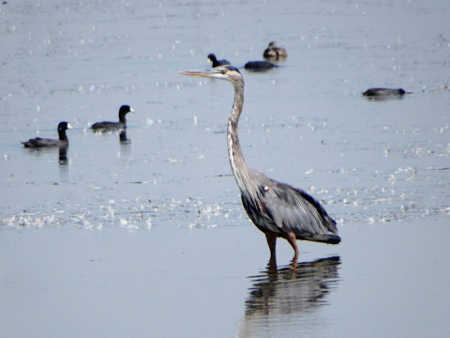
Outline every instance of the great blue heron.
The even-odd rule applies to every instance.
[[[35,148],[62,147],[68,147],[68,139],[66,133],[66,129],[71,129],[71,124],[65,121],[61,121],[58,125],[57,129],[59,138],[57,139],[45,138],[37,137],[21,143],[27,148]]]
[[[268,46],[263,53],[263,57],[269,59],[273,59],[277,60],[278,59],[282,59],[287,57],[287,53],[285,48],[280,47],[276,46],[275,42],[273,41],[268,44]]]
[[[208,59],[211,63],[213,68],[218,66],[225,65],[229,65],[230,63],[228,60],[224,59],[222,59],[218,60],[215,54],[211,53],[207,56]]]
[[[389,88],[370,88],[361,94],[364,96],[369,97],[376,97],[397,96],[402,96],[406,94],[407,94],[411,93],[406,91],[402,88],[395,89]]]
[[[278,182],[255,170],[249,168],[246,163],[240,145],[238,135],[238,123],[243,108],[244,92],[244,78],[237,68],[229,65],[214,68],[209,71],[183,71],[183,75],[222,79],[230,81],[234,88],[234,101],[227,128],[228,152],[231,168],[237,184],[240,190],[243,205],[250,219],[265,235],[270,251],[270,263],[276,263],[276,242],[277,236],[286,239],[294,250],[292,262],[295,267],[299,254],[296,239],[335,244],[339,243],[341,239],[337,234],[336,222],[330,217],[320,203],[304,191],[293,187],[287,184]]]
[[[90,128],[95,131],[99,131],[104,132],[122,129],[126,128],[126,114],[131,113],[129,112],[134,112],[134,109],[128,105],[122,105],[119,110],[119,121],[117,122],[106,121],[98,122],[94,123]]]

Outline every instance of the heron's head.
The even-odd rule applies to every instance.
[[[210,70],[200,71],[184,71],[180,73],[183,75],[201,77],[223,79],[233,82],[242,81],[242,76],[239,70],[235,67],[231,65],[222,65],[214,68]]]
[[[272,41],[268,44],[268,48],[274,48],[276,45],[274,41]]]

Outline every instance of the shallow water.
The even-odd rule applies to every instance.
[[[450,204],[449,113],[450,8],[446,1],[425,2],[393,1],[337,4],[329,1],[262,3],[231,2],[219,5],[213,2],[83,1],[10,2],[0,6],[1,43],[0,122],[0,243],[0,316],[3,330],[13,337],[86,336],[197,336],[283,337],[388,336],[403,337],[444,336],[449,330],[444,317],[449,299],[448,245]],[[233,94],[229,83],[181,77],[180,70],[208,68],[206,54],[213,52],[239,66],[250,60],[258,60],[270,39],[287,48],[289,56],[278,68],[260,75],[243,71],[246,83],[246,100],[240,127],[241,144],[249,164],[272,177],[303,188],[322,201],[329,213],[336,219],[344,242],[337,247],[300,242],[301,263],[296,274],[286,269],[291,253],[286,243],[280,242],[278,255],[279,271],[268,271],[265,266],[268,254],[264,238],[250,223],[243,210],[226,155],[225,123]],[[20,142],[34,136],[55,137],[58,121],[68,119],[75,128],[68,131],[70,145],[65,163],[54,150],[34,151],[22,148]],[[118,133],[94,134],[87,127],[95,121],[116,119],[120,104],[131,104],[137,112],[128,116],[127,142],[121,142]],[[414,93],[399,99],[376,101],[360,97],[364,89],[381,86],[405,89]]]

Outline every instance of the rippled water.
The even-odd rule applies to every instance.
[[[0,298],[4,299],[0,314],[9,336],[24,337],[33,332],[42,337],[83,335],[118,336],[315,336],[423,336],[428,330],[441,334],[449,331],[442,315],[450,296],[445,287],[450,280],[446,266],[450,252],[444,240],[449,233],[450,196],[449,79],[450,41],[449,6],[446,1],[424,2],[398,0],[378,2],[291,1],[282,3],[143,1],[10,1],[0,6],[1,52],[0,113],[0,242]],[[301,263],[296,273],[283,269],[292,254],[284,242],[279,243],[279,271],[264,269],[269,254],[263,236],[252,226],[244,212],[226,156],[226,120],[233,94],[229,83],[181,77],[179,70],[209,68],[206,57],[211,51],[239,66],[250,60],[261,59],[263,49],[271,39],[286,47],[290,56],[279,67],[264,74],[242,72],[246,82],[245,104],[240,127],[241,142],[248,164],[274,178],[304,188],[320,200],[337,221],[344,242],[334,247],[300,242]],[[56,137],[56,125],[65,119],[75,127],[67,132],[70,142],[66,163],[55,150],[34,151],[22,148],[20,142],[35,136]],[[94,134],[88,128],[94,121],[115,120],[121,104],[131,104],[137,112],[128,116],[127,142],[122,142],[118,133]],[[367,87],[401,87],[412,92],[401,99],[367,100],[360,95]],[[85,307],[88,299],[95,300],[95,307]],[[13,320],[20,312],[22,323]],[[64,305],[67,317],[58,310]]]

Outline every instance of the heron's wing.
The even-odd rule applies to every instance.
[[[272,219],[274,223],[284,231],[293,231],[297,236],[310,235],[315,235],[331,233],[337,233],[336,223],[327,213],[320,203],[304,191],[293,187],[292,186],[269,179],[265,184],[259,186],[259,196],[266,212]]]
[[[270,212],[266,209],[263,201],[258,198],[254,198],[249,193],[242,192],[241,197],[243,205],[249,217],[252,221],[259,229],[265,233],[269,232],[281,235],[283,231],[274,221]]]

